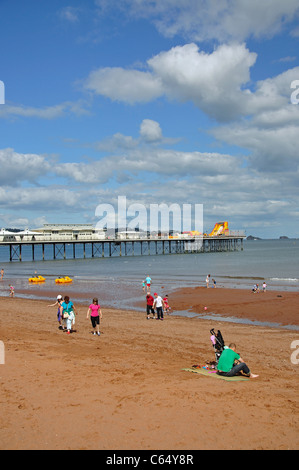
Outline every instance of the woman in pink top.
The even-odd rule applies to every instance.
[[[100,324],[100,319],[102,318],[102,314],[101,309],[99,304],[98,306],[98,299],[94,297],[92,305],[91,303],[87,312],[87,320],[90,317],[93,329],[93,335],[97,335],[100,336],[99,326]]]

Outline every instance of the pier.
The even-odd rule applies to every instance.
[[[11,262],[18,261],[52,260],[61,259],[75,259],[98,258],[120,256],[139,256],[160,255],[183,254],[216,252],[237,251],[243,251],[243,242],[245,235],[241,233],[212,237],[208,236],[196,237],[187,237],[182,236],[174,237],[158,237],[138,238],[138,231],[134,237],[122,238],[102,238],[98,240],[91,237],[83,240],[65,239],[61,240],[57,239],[45,240],[44,237],[33,236],[30,240],[4,240],[0,241],[1,258]]]

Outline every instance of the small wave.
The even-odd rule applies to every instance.
[[[278,281],[293,282],[298,282],[299,280],[299,279],[295,278],[270,278],[271,281]]]

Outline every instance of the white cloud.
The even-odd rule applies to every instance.
[[[85,114],[89,114],[87,101],[79,100],[78,102],[74,102],[68,101],[60,104],[38,108],[29,106],[7,104],[0,106],[0,118],[11,118],[22,117],[37,118],[41,119],[50,120],[66,116],[72,114],[79,116]]]
[[[71,6],[67,6],[63,8],[58,12],[59,17],[63,20],[65,20],[71,23],[77,23],[79,20],[79,9]]]
[[[44,156],[35,154],[23,154],[15,152],[13,149],[8,148],[6,149],[0,149],[0,166],[1,170],[0,175],[0,185],[16,185],[22,181],[27,181],[34,184],[38,179],[40,177],[47,173],[51,168],[51,163]]]
[[[160,126],[158,122],[148,119],[144,119],[141,124],[140,129],[140,135],[143,140],[147,142],[157,142],[162,140],[162,131]]]
[[[285,28],[298,17],[299,7],[297,0],[262,0],[223,0],[219,1],[201,0],[158,0],[113,0],[95,0],[98,7],[106,10],[110,9],[113,13],[117,9],[122,9],[130,18],[145,18],[153,21],[160,33],[168,37],[179,35],[197,42],[216,39],[221,42],[227,42],[232,40],[243,41],[250,37],[260,38],[273,36]],[[292,34],[296,35],[296,30],[291,29]]]
[[[135,70],[127,70],[120,68],[104,68],[91,72],[84,84],[84,88],[92,91],[97,94],[105,96],[114,101],[124,101],[130,104],[133,104],[137,102],[145,103],[157,98],[162,94],[162,88],[159,78],[147,72],[143,72]]]
[[[250,76],[249,71],[256,59],[256,54],[249,51],[244,44],[221,45],[211,54],[200,51],[197,45],[192,43],[184,46],[177,46],[168,51],[159,54],[148,60],[148,66],[151,72],[142,72],[135,70],[128,70],[120,68],[108,68],[100,69],[91,73],[85,82],[84,87],[98,94],[108,97],[113,100],[119,100],[130,104],[139,103],[145,103],[164,95],[171,99],[185,102],[192,101],[208,114],[221,120],[227,120],[240,114],[244,105],[248,99],[248,93],[241,88],[249,81]]]

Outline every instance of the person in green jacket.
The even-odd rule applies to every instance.
[[[250,370],[246,364],[242,359],[239,354],[236,353],[236,346],[234,343],[230,343],[229,348],[224,349],[219,359],[217,370],[217,375],[222,375],[228,377],[232,377],[238,375],[244,375],[251,378],[255,378],[259,375],[252,374]],[[235,360],[237,362],[235,365]]]

